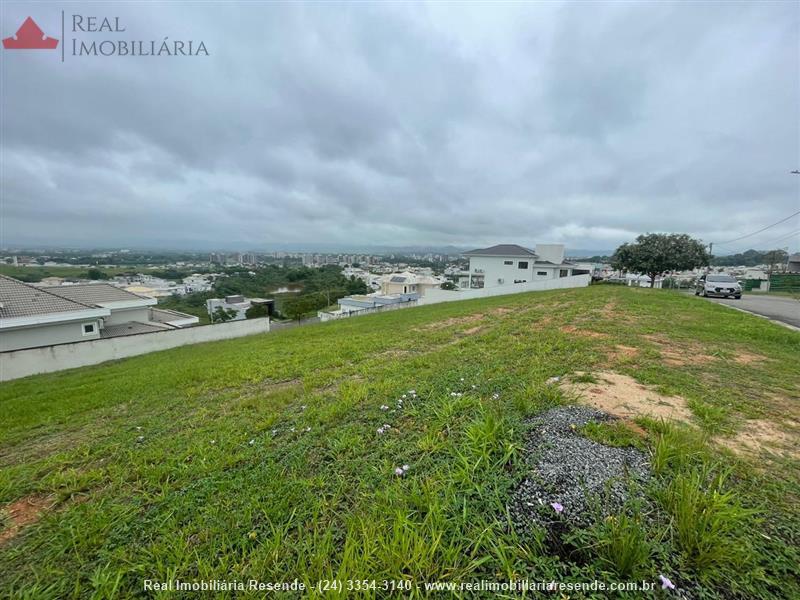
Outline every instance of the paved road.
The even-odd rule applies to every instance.
[[[728,305],[745,310],[800,328],[800,301],[789,297],[749,294],[745,294],[741,300],[716,298],[707,298],[711,301]]]

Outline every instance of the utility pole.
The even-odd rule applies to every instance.
[[[713,242],[709,242],[708,250],[710,258],[712,256],[713,244]],[[711,264],[707,265],[706,274],[707,274],[710,272]]]

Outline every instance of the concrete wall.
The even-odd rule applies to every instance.
[[[376,313],[413,307],[418,305],[421,301],[413,300],[406,302],[398,303],[356,310],[349,312],[336,313],[321,311],[318,312],[318,316],[322,322]]]
[[[105,318],[104,321],[106,325],[113,325],[127,323],[132,321],[145,322],[149,321],[150,309],[149,305],[144,307],[140,307],[127,309],[112,309],[111,315]]]
[[[0,353],[0,381],[7,381],[34,374],[50,372],[95,364],[181,346],[204,342],[227,339],[268,332],[270,328],[269,319],[264,318],[195,327],[181,329],[49,346]]]
[[[464,289],[452,291],[444,290],[431,290],[419,300],[418,305],[428,305],[443,302],[463,300],[535,291],[569,288],[584,287],[589,285],[592,277],[588,274],[537,281],[522,284],[495,286],[469,290]]]
[[[0,352],[15,350],[19,348],[28,348],[56,343],[61,344],[88,340],[99,339],[100,331],[97,319],[88,319],[67,323],[58,323],[1,331],[0,336]],[[83,324],[95,323],[95,333],[83,336]]]

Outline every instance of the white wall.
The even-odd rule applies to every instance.
[[[589,285],[592,277],[588,274],[530,282],[525,284],[505,285],[468,290],[464,289],[452,291],[444,290],[431,290],[417,302],[420,306],[443,302],[463,300],[535,291],[569,288],[585,287]]]
[[[540,260],[547,261],[557,264],[564,263],[565,247],[563,244],[536,244],[534,251],[538,256]]]
[[[7,381],[34,374],[50,372],[95,364],[181,346],[204,342],[227,339],[268,332],[270,328],[269,319],[264,318],[195,327],[111,338],[41,347],[0,353],[0,381]]]
[[[318,316],[322,322],[375,313],[408,308],[418,305],[419,301],[411,300],[412,301],[385,305],[374,307],[357,309],[352,306],[350,311],[334,312],[318,311]]]
[[[21,348],[28,348],[56,343],[61,344],[87,340],[100,339],[100,330],[97,318],[67,323],[58,323],[7,330],[3,330],[0,334],[0,353]],[[96,326],[94,333],[83,336],[83,325],[92,323]]]
[[[111,315],[104,319],[104,323],[107,325],[113,325],[127,323],[132,321],[145,322],[149,321],[150,311],[150,306],[145,306],[126,309],[111,309]]]

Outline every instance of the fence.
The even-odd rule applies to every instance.
[[[148,333],[11,351],[0,353],[0,381],[7,381],[39,373],[44,373],[85,366],[190,344],[227,339],[268,332],[270,328],[269,318],[228,322],[227,323]]]
[[[578,275],[554,279],[550,279],[519,284],[497,286],[486,288],[463,290],[451,290],[431,289],[426,291],[424,296],[419,301],[420,306],[445,302],[513,294],[535,291],[583,287],[588,286],[591,280],[591,275],[587,274]]]
[[[408,308],[417,305],[419,301],[415,300],[411,300],[406,302],[384,305],[351,312],[336,313],[321,311],[317,312],[321,321],[335,320],[375,313]]]

